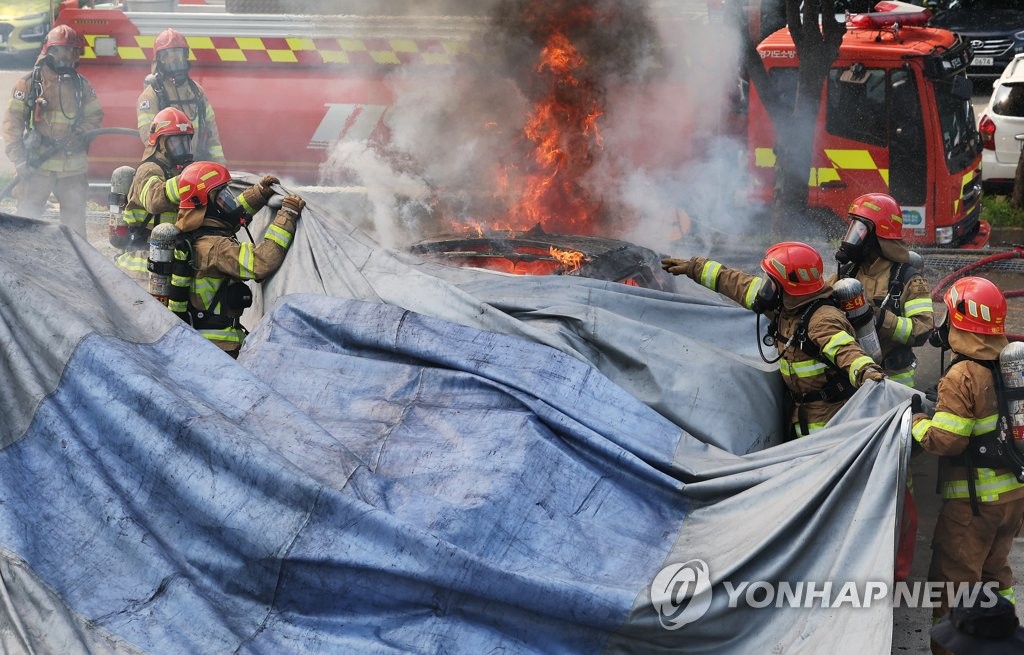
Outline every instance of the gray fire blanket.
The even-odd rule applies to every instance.
[[[308,207],[286,265],[270,283],[238,362],[190,330],[82,239],[51,223],[0,216],[0,595],[0,651],[12,653],[795,653],[888,653],[891,631],[890,585],[908,439],[908,391],[889,382],[864,388],[851,401],[845,419],[814,437],[773,446],[783,419],[777,373],[756,354],[752,316],[689,284],[673,294],[567,277],[528,279],[433,266],[378,248],[324,208]]]

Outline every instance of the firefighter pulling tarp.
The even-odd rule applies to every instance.
[[[756,449],[764,425],[781,423],[780,393],[753,350],[753,320],[691,284],[675,295],[561,276],[538,279],[447,269],[386,252],[346,222],[311,202],[299,231],[305,247],[292,252],[268,293],[267,314],[254,327],[237,362],[198,335],[81,239],[48,222],[0,217],[0,302],[5,382],[0,393],[0,647],[6,652],[113,653],[411,653],[787,652],[888,653],[893,610],[884,594],[865,607],[753,608],[743,598],[731,609],[728,588],[757,581],[888,583],[893,571],[894,537],[908,432],[905,390],[870,383],[849,402],[849,420],[809,438],[740,456],[708,441]],[[732,409],[712,418],[675,406],[672,421],[642,402],[627,387],[675,405],[685,398],[707,408],[758,406],[754,420]],[[668,582],[686,563],[699,593],[690,601]],[[291,286],[320,286],[318,294],[280,294]],[[660,365],[634,369],[634,356]]]

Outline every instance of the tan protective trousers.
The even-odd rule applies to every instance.
[[[1013,577],[1007,560],[1015,538],[1024,520],[1024,497],[1000,504],[979,502],[980,516],[974,516],[969,500],[945,500],[938,517],[932,543],[932,555],[928,580],[935,582],[972,583],[997,582],[999,590],[1012,589]],[[933,618],[940,618],[949,611],[949,598],[943,595],[941,605],[933,609]],[[931,642],[932,654],[945,655],[950,652]]]
[[[62,224],[76,230],[81,236],[86,237],[86,204],[88,193],[88,182],[86,173],[60,177],[57,173],[35,170],[26,175],[26,179],[20,179],[13,192],[17,200],[16,215],[40,219],[51,192],[56,196],[60,206],[60,220]]]

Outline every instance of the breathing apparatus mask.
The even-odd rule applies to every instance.
[[[158,53],[158,70],[169,78],[176,85],[180,85],[185,82],[190,67],[187,48],[168,48]]]
[[[862,260],[869,243],[874,235],[872,226],[868,223],[859,218],[854,216],[846,234],[835,256],[837,261],[840,277],[851,277],[856,269]]]
[[[949,340],[949,319],[948,312],[941,324],[934,329],[930,335],[928,341],[931,346],[944,349],[950,349]]]
[[[77,47],[62,45],[52,45],[47,49],[46,60],[50,67],[57,73],[63,75],[67,75],[74,72],[79,62],[79,50]]]
[[[758,314],[764,314],[768,312],[779,308],[782,303],[782,294],[777,281],[766,273],[762,273],[760,287],[751,305],[751,309]]]
[[[191,146],[192,135],[186,134],[171,134],[163,137],[164,141],[164,150],[169,160],[180,170],[194,161],[194,157]]]
[[[206,215],[226,223],[234,228],[247,226],[252,217],[240,203],[238,199],[233,195],[225,183],[220,188],[215,190],[211,193]]]

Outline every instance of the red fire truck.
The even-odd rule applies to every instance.
[[[85,38],[86,46],[79,68],[95,87],[107,113],[103,126],[132,127],[136,126],[136,101],[151,67],[154,37],[169,26],[186,35],[192,54],[192,77],[207,90],[218,116],[224,148],[234,169],[273,172],[301,183],[314,183],[329,146],[341,139],[364,139],[379,128],[381,117],[394,98],[386,75],[403,64],[418,63],[416,74],[442,76],[465,51],[468,39],[482,28],[482,17],[451,17],[442,22],[411,17],[342,17],[319,15],[227,14],[224,3],[183,0],[174,12],[153,10],[174,9],[177,1],[133,0],[103,4],[64,0],[55,23],[69,25]],[[97,139],[90,151],[90,178],[102,179],[118,166],[139,161],[142,145],[127,138]]]
[[[953,32],[925,27],[930,14],[925,9],[895,2],[882,2],[875,8],[890,10],[850,16],[840,52],[829,73],[821,96],[809,182],[809,205],[844,221],[852,199],[866,192],[888,192],[900,203],[904,216],[904,233],[912,243],[973,248],[987,244],[990,226],[979,218],[981,145],[971,105],[971,86],[964,74],[970,61],[969,45]],[[760,96],[752,89],[748,125],[748,152],[755,179],[755,196],[766,202],[771,196],[774,180],[776,134]],[[757,48],[769,74],[775,82],[795,95],[798,61],[795,46],[787,28],[766,37]]]

